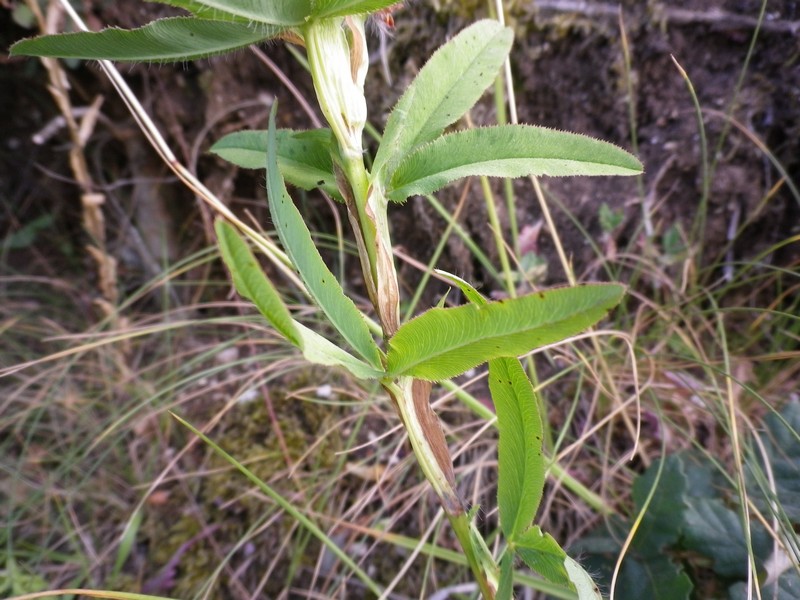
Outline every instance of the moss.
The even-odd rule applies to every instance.
[[[152,514],[148,524],[151,568],[148,574],[150,582],[170,560],[180,554],[174,587],[160,591],[180,598],[193,598],[208,584],[209,577],[248,533],[270,518],[270,526],[251,539],[230,557],[230,568],[222,570],[213,587],[212,597],[227,597],[231,574],[245,561],[248,567],[237,575],[237,581],[252,589],[276,556],[280,556],[279,563],[263,593],[268,597],[278,594],[286,585],[293,555],[297,552],[294,541],[281,551],[281,546],[286,537],[299,530],[292,519],[280,514],[278,508],[225,460],[206,447],[203,451],[197,469],[208,473],[195,480],[187,480],[194,493],[191,504],[180,498],[177,489],[168,504]],[[282,442],[276,434],[263,397],[236,406],[226,414],[210,435],[216,443],[279,493],[292,498],[300,507],[312,502],[311,497],[332,475],[330,470],[336,463],[336,452],[343,447],[337,428],[333,427],[344,409],[288,397],[287,391],[271,389],[270,393],[275,416],[283,434],[286,452],[292,465],[298,465],[294,479],[287,477],[288,468]],[[303,566],[312,568],[319,549],[318,543],[313,539],[303,550],[303,556],[312,563]],[[300,462],[312,444],[316,444],[311,454]],[[319,439],[320,434],[328,429],[334,432]],[[302,387],[303,381],[293,381],[292,386]]]

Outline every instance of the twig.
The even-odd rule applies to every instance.
[[[657,3],[653,11],[654,20],[670,24],[684,25],[707,24],[723,29],[754,29],[759,26],[762,31],[795,35],[800,31],[800,21],[774,20],[767,19],[759,24],[759,18],[728,12],[715,7],[705,11],[666,7]],[[563,13],[577,13],[591,17],[600,17],[617,18],[619,10],[618,4],[614,3],[600,4],[583,0],[537,0],[535,5],[538,10],[546,10]]]

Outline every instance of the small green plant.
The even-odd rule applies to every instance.
[[[442,504],[484,598],[512,598],[515,556],[541,576],[583,598],[601,597],[589,575],[546,533],[532,523],[539,506],[547,467],[543,452],[543,418],[531,384],[518,358],[534,349],[566,339],[599,322],[624,296],[623,285],[593,284],[549,290],[495,302],[488,301],[467,282],[448,276],[471,302],[461,307],[434,307],[409,321],[401,323],[399,285],[392,252],[388,206],[416,194],[431,194],[454,180],[473,175],[504,177],[638,174],[642,166],[633,156],[615,146],[580,135],[526,125],[507,125],[444,133],[472,107],[496,77],[512,46],[512,32],[495,21],[479,21],[461,32],[434,54],[399,100],[390,117],[369,170],[361,140],[368,113],[363,87],[369,63],[365,27],[369,14],[391,8],[393,0],[161,0],[189,12],[187,17],[161,19],[134,30],[112,29],[42,37],[14,44],[12,54],[126,61],[184,61],[228,52],[277,37],[305,47],[316,94],[329,128],[300,132],[276,129],[276,105],[272,108],[267,131],[234,132],[216,143],[211,151],[243,167],[266,168],[269,209],[284,252],[227,212],[215,224],[220,250],[238,292],[253,302],[270,324],[313,363],[343,368],[359,379],[378,381],[390,397],[408,435],[420,467]],[[459,496],[445,434],[429,402],[432,385],[487,362],[499,429],[498,492],[500,527],[505,540],[500,555],[494,557],[474,523],[477,506],[469,512]],[[323,260],[302,217],[287,190],[286,182],[305,189],[321,188],[343,202],[355,237],[366,289],[378,320],[376,324],[352,301]],[[347,345],[329,339],[298,322],[259,265],[243,235],[291,274]]]
[[[642,517],[636,525],[615,517],[581,540],[576,548],[595,572],[610,584],[615,563],[621,551],[620,543],[632,528],[637,532],[619,570],[616,599],[623,600],[650,598],[685,600],[692,598],[746,598],[750,556],[753,554],[762,598],[796,598],[800,580],[796,567],[800,550],[790,533],[800,521],[800,497],[796,489],[800,476],[800,441],[796,433],[800,424],[800,403],[795,401],[786,405],[781,413],[776,412],[766,417],[764,430],[758,434],[756,448],[746,472],[752,508],[760,516],[749,521],[745,532],[733,482],[721,465],[697,448],[663,457],[634,480],[633,489],[634,511]]]

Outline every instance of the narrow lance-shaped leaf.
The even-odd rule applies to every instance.
[[[233,227],[221,219],[216,219],[215,226],[219,247],[223,259],[231,275],[236,289],[240,295],[253,302],[262,314],[275,329],[296,346],[301,346],[301,338],[294,319],[272,284],[263,272],[249,248]]]
[[[316,0],[313,15],[318,18],[343,16],[369,13],[397,4],[397,0]]]
[[[532,385],[518,359],[514,358],[498,358],[489,361],[489,387],[496,414],[499,433],[498,454],[498,502],[501,528],[508,542],[513,544],[518,536],[528,529],[532,522],[542,497],[545,475],[545,465],[543,453],[543,431],[542,418]],[[458,286],[470,302],[478,306],[485,306],[488,302],[471,284],[459,277],[441,270],[436,271]]]
[[[578,134],[564,132],[536,126],[522,125],[505,125],[465,130],[443,136],[428,144],[418,147],[400,162],[393,174],[387,192],[391,200],[401,201],[412,195],[433,193],[451,181],[468,176],[520,177],[530,175],[568,176],[581,175],[632,175],[641,173],[642,165],[635,157],[615,145]]]
[[[244,297],[252,301],[261,313],[273,327],[293,344],[301,349],[305,358],[315,364],[344,367],[357,377],[364,379],[378,379],[384,374],[348,353],[317,333],[301,324],[293,318],[274,287],[264,273],[247,245],[232,226],[221,220],[217,220],[215,227],[222,257],[231,274],[236,289]]]
[[[542,420],[532,386],[517,358],[499,358],[489,361],[489,386],[497,417],[499,434],[498,453],[498,501],[501,528],[508,541],[512,542],[530,526],[541,501],[545,477],[545,465],[542,449],[543,439]]]
[[[416,146],[434,139],[472,107],[495,78],[510,50],[513,37],[512,31],[493,20],[482,20],[468,27],[436,51],[417,76],[395,106],[387,122],[383,139],[375,158],[373,172],[385,183],[391,175],[394,166]]]
[[[372,337],[363,316],[350,298],[345,295],[340,284],[325,264],[314,243],[304,220],[287,191],[278,166],[275,115],[277,105],[273,104],[269,121],[267,148],[267,187],[270,210],[276,230],[283,246],[306,286],[311,296],[333,325],[356,351],[374,368],[382,369],[380,351]]]
[[[191,12],[200,18],[251,23],[262,23],[286,27],[302,25],[311,12],[311,0],[147,0],[182,8]]]
[[[340,194],[336,183],[331,156],[331,133],[329,129],[320,129],[305,131],[295,131],[287,129],[278,129],[276,135],[278,164],[281,174],[287,182],[303,189],[309,190],[319,187],[331,195],[339,198]],[[209,150],[224,159],[243,168],[262,169],[265,165],[267,145],[267,132],[262,130],[232,132],[216,142]]]
[[[197,59],[228,52],[275,37],[281,32],[282,28],[266,25],[249,26],[239,23],[212,21],[188,17],[178,17],[157,20],[137,29],[129,30],[111,28],[96,32],[80,32],[45,36],[19,41],[10,48],[11,55],[27,55],[94,60],[171,62]]]
[[[434,308],[404,324],[390,340],[387,357],[388,371],[393,377],[406,375],[431,380],[441,380],[456,376],[475,366],[494,358],[519,356],[539,347],[559,341],[580,332],[599,321],[623,296],[625,287],[617,284],[588,284],[581,286],[549,290],[479,306],[467,305],[454,308]]]

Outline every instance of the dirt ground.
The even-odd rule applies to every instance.
[[[554,210],[557,227],[579,273],[597,277],[597,252],[587,240],[607,240],[600,252],[641,252],[647,235],[658,244],[689,234],[703,194],[700,137],[693,101],[672,57],[686,70],[702,106],[710,157],[715,160],[708,197],[708,218],[703,234],[710,247],[725,248],[731,229],[749,224],[728,255],[737,260],[754,256],[797,231],[800,206],[785,184],[769,195],[781,176],[758,145],[764,144],[788,173],[797,175],[800,133],[799,2],[771,0],[748,64],[748,52],[761,6],[757,0],[720,1],[624,2],[621,11],[614,3],[549,0],[514,3],[508,15],[516,34],[512,60],[519,120],[588,134],[637,150],[647,170],[641,181],[611,178],[547,180],[545,190],[565,208]],[[138,65],[122,68],[180,156],[226,201],[246,206],[264,219],[262,175],[238,171],[202,152],[223,133],[245,127],[263,127],[269,99],[280,99],[282,125],[306,127],[311,123],[296,101],[257,56],[248,52],[179,66]],[[75,106],[84,106],[103,94],[103,116],[88,147],[97,182],[108,195],[106,214],[110,251],[120,262],[121,278],[131,288],[157,273],[159,261],[179,257],[207,242],[196,202],[172,180],[137,133],[129,116],[95,66],[70,66]],[[51,270],[54,254],[79,273],[85,261],[76,194],[67,165],[64,130],[56,130],[39,145],[32,140],[57,114],[38,63],[28,59],[3,60],[0,108],[6,116],[0,149],[4,231],[13,232],[47,215],[38,244],[12,249],[8,264],[30,267]],[[378,51],[368,88],[373,123],[380,127],[391,105],[434,48],[472,19],[484,15],[483,3],[416,2],[397,13],[395,34],[388,42],[384,57],[392,82],[387,81]],[[423,199],[415,199],[393,211],[395,243],[425,261],[446,225]],[[542,281],[556,284],[564,279],[547,229],[540,230],[541,214],[528,181],[516,182],[518,223],[527,234],[525,248],[543,257],[548,270]],[[136,25],[169,10],[145,3],[86,2],[94,24]],[[464,225],[491,257],[495,254],[478,183],[473,181],[464,211]],[[481,284],[492,285],[458,239],[452,240],[440,264]],[[309,79],[283,47],[267,47],[267,54],[309,97]],[[604,238],[599,217],[603,202],[624,218]],[[13,24],[3,10],[2,46],[30,33]],[[492,122],[495,108],[487,101],[472,112],[474,122]],[[463,188],[456,186],[442,194],[443,203],[453,209]],[[330,230],[330,210],[320,203],[317,226]],[[652,229],[642,231],[642,200],[651,208]],[[769,256],[777,264],[789,264],[793,258],[785,248]],[[620,27],[627,37],[632,69],[626,70]],[[402,269],[410,284],[418,277],[411,268]],[[628,74],[633,92],[633,121],[631,115]]]

